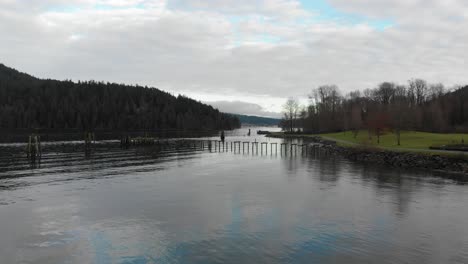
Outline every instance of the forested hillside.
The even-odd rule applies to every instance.
[[[35,78],[0,64],[0,129],[26,129],[30,128],[53,129],[66,129],[71,128],[87,130],[101,129],[124,130],[180,129],[185,130],[199,130],[232,129],[241,126],[238,118],[231,115],[222,113],[210,106],[183,96],[176,97],[170,94],[154,88],[91,81],[74,83],[70,81],[44,80]]]

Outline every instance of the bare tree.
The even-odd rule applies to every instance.
[[[425,80],[419,79],[414,79],[409,81],[409,89],[412,93],[414,97],[416,105],[422,105],[424,102],[426,98],[428,87],[427,83]]]
[[[312,94],[313,98],[315,98],[315,102],[317,110],[317,116],[319,120],[319,131],[330,130],[336,130],[338,125],[337,124],[341,122],[341,115],[338,114],[338,112],[342,98],[340,95],[338,87],[335,85],[322,85],[315,89]]]
[[[361,108],[359,105],[353,104],[351,108],[351,126],[353,130],[353,134],[354,138],[357,138],[358,133],[362,126],[362,117]]]
[[[299,104],[297,100],[292,98],[289,98],[283,106],[283,110],[284,118],[288,125],[288,129],[291,133],[292,132],[294,131],[295,121],[297,119],[297,115],[299,110]]]
[[[301,128],[302,128],[303,132],[306,126],[305,124],[307,116],[307,112],[308,112],[306,107],[301,105],[299,108],[299,118],[297,122],[297,126]]]
[[[383,84],[382,82],[374,92],[374,96],[375,100],[384,105],[388,105],[393,99],[393,98],[395,94],[395,86],[397,86],[393,83],[388,82],[384,82]]]
[[[399,147],[401,144],[401,130],[405,127],[408,114],[410,111],[408,106],[407,97],[405,96],[406,92],[406,88],[403,86],[398,86],[395,90],[395,96],[392,104],[390,108],[391,121],[396,138],[397,144]]]
[[[439,84],[431,84],[429,87],[428,96],[430,100],[434,100],[444,95],[445,88],[443,84],[441,83],[437,83]]]

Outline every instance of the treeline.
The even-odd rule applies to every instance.
[[[176,97],[170,94],[154,88],[91,81],[75,83],[71,81],[41,80],[7,67],[0,63],[0,128],[12,130],[17,129],[67,129],[71,128],[86,130],[104,129],[111,130],[154,130],[161,129],[206,130],[232,129],[240,127],[240,122],[237,117],[222,113],[210,106],[183,96]]]
[[[306,132],[313,133],[335,132],[349,130],[358,131],[364,129],[378,135],[385,130],[390,130],[398,135],[400,130],[414,130],[432,132],[468,132],[468,86],[451,91],[447,91],[442,84],[429,84],[425,81],[420,79],[409,80],[408,85],[400,85],[389,82],[382,83],[375,88],[351,92],[345,95],[341,94],[337,86],[333,85],[326,85],[315,88],[310,96],[310,106],[302,107],[293,99],[288,100],[284,107],[285,117],[282,122],[283,129],[291,131],[298,127]]]

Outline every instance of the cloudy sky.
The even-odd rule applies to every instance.
[[[203,101],[212,102],[223,111],[272,116],[276,116],[287,97],[295,97],[305,101],[312,88],[324,84],[337,84],[343,93],[356,89],[372,88],[382,81],[392,81],[403,83],[412,78],[423,78],[431,82],[442,82],[448,85],[468,83],[466,64],[468,58],[468,1],[464,0],[57,0],[0,0],[0,62],[41,78],[84,80],[100,80],[154,86],[175,94],[184,94]]]

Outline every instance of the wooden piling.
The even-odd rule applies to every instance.
[[[258,142],[252,142],[252,154],[254,153],[254,149],[255,145],[257,147],[256,150],[257,148],[256,152],[258,155]]]
[[[280,148],[280,153],[282,154],[283,147],[284,145],[285,154],[287,154],[287,143],[281,143]]]
[[[268,154],[268,143],[266,142],[262,142],[261,145],[261,152],[263,155],[263,146],[265,145],[266,154]]]
[[[250,142],[243,142],[242,147],[243,145],[243,154],[245,151],[245,144],[247,144],[247,152],[249,152]]]
[[[40,136],[33,134],[28,137],[28,141],[26,149],[26,154],[29,159],[34,160],[41,157],[42,153],[41,143]]]
[[[275,143],[270,143],[270,151],[272,156],[273,150],[273,145],[275,145],[275,154],[277,154],[277,145],[279,144]]]

